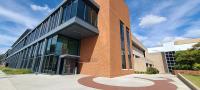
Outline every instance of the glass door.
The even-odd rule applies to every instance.
[[[64,61],[63,70],[63,74],[68,75],[75,74],[76,64],[75,60],[65,59]]]

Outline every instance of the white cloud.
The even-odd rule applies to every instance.
[[[148,39],[146,36],[144,36],[134,33],[133,35],[138,39],[141,41],[144,41]]]
[[[0,6],[0,16],[3,17],[4,17],[5,21],[11,21],[19,24],[24,25],[28,27],[33,27],[38,21],[35,19],[25,15],[19,12],[16,12],[5,8]]]
[[[190,1],[184,0],[186,1],[180,2],[172,1],[168,3],[164,2],[160,2],[159,5],[154,5],[156,6],[152,8],[152,10],[145,11],[141,13],[138,14],[141,16],[147,15],[146,16],[140,19],[140,23],[138,26],[134,26],[138,29],[133,32],[140,33],[144,33],[143,36],[149,38],[142,40],[143,44],[147,47],[154,47],[162,44],[166,42],[191,38],[199,38],[200,36],[200,26],[199,28],[200,22],[198,22],[200,18],[196,16],[194,21],[193,15],[197,15],[199,13],[200,9],[199,10],[200,0],[193,0],[192,2]],[[153,20],[148,19],[147,16],[149,15],[161,17],[164,15],[163,20],[158,21],[155,25]],[[131,20],[135,22],[136,19]],[[195,21],[195,25],[194,23],[191,23]],[[166,21],[163,23],[161,22]],[[137,11],[140,12],[142,11]],[[152,22],[152,21],[153,21],[153,25]]]
[[[199,29],[195,29],[189,30],[182,36],[189,37],[196,38],[200,37],[200,28]]]
[[[147,27],[157,24],[161,23],[167,20],[167,19],[168,18],[164,17],[153,15],[149,14],[151,15],[147,15],[141,18],[141,20],[139,26],[143,27]]]
[[[0,37],[0,38],[1,45],[11,45],[8,43],[13,43],[14,40],[15,42],[16,38],[16,37],[5,35],[1,34]]]
[[[33,11],[39,11],[44,12],[42,11],[48,12],[48,13],[52,11],[53,10],[49,8],[48,5],[41,6],[33,4],[30,5],[30,6]]]
[[[173,42],[178,40],[182,40],[189,39],[189,38],[182,37],[178,37],[168,36],[164,38],[161,42],[161,44],[168,42]]]

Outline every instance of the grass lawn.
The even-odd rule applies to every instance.
[[[198,86],[200,89],[200,75],[193,75],[183,74],[183,76],[189,80],[194,84]]]
[[[20,74],[28,74],[32,73],[32,71],[28,69],[15,69],[4,67],[0,67],[0,70],[7,74],[13,75]]]

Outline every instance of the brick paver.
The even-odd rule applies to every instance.
[[[104,90],[175,90],[177,89],[176,85],[175,85],[171,83],[168,83],[172,81],[172,80],[165,78],[167,80],[152,80],[144,78],[140,78],[140,79],[144,79],[149,80],[155,83],[153,84],[155,85],[143,87],[126,87],[106,85],[94,82],[93,79],[97,77],[91,76],[87,76],[89,77],[84,77],[79,79],[78,82],[83,85],[85,86],[94,88]]]

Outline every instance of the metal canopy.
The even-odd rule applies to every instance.
[[[97,35],[99,32],[96,26],[95,28],[93,25],[91,25],[84,21],[76,17],[74,18],[73,18],[68,22],[66,22],[66,24],[65,28],[64,28],[57,33],[61,35],[62,35],[76,39],[80,39],[88,37]]]
[[[65,55],[60,55],[60,58],[72,58],[79,59],[80,57],[81,56],[67,54],[63,54]]]

